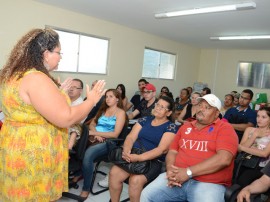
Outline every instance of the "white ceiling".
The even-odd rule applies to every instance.
[[[256,4],[256,9],[237,11],[231,11],[220,13],[216,13],[186,16],[163,19],[155,19],[153,14],[166,11],[171,11],[201,7],[212,6],[222,4],[241,3],[241,0],[153,0],[68,0],[34,0],[39,2],[52,5],[109,21],[146,32],[173,40],[203,48],[219,48],[242,49],[270,49],[270,39],[253,40],[223,41],[211,41],[208,37],[215,36],[246,35],[270,35],[270,0],[253,0]]]

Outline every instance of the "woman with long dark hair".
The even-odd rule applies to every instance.
[[[127,117],[122,105],[122,101],[120,93],[115,89],[108,89],[105,94],[105,99],[95,117],[91,122],[89,126],[89,136],[90,141],[96,141],[100,143],[88,147],[85,153],[83,161],[83,169],[82,167],[84,181],[81,196],[86,199],[88,197],[90,190],[90,186],[93,174],[94,166],[94,160],[99,157],[108,154],[108,149],[105,140],[108,138],[117,138],[121,132],[125,124],[127,124]]]
[[[259,171],[264,167],[265,167],[268,162],[270,162],[270,107],[262,107],[257,113],[257,126],[256,128],[252,127],[248,127],[245,131],[242,139],[238,147],[239,152],[243,151],[250,154],[261,157],[261,160],[257,168],[253,169],[246,168],[242,168],[239,173],[240,173],[240,175],[237,181],[240,185],[245,186],[246,186],[256,179],[260,178],[263,174]]]
[[[132,107],[132,103],[130,103],[126,95],[126,89],[124,85],[122,84],[118,84],[116,88],[121,95],[123,106],[124,110],[127,111]]]

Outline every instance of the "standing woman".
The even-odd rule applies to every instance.
[[[243,185],[241,186],[246,186],[263,175],[264,174],[259,171],[270,161],[270,107],[264,107],[260,109],[259,110],[257,114],[257,128],[249,127],[245,130],[243,137],[238,147],[239,152],[243,151],[250,154],[261,157],[262,158],[260,163],[258,167],[254,169],[245,168],[241,168],[239,173],[241,174],[238,179],[238,184]]]
[[[121,95],[123,106],[124,110],[127,111],[132,107],[132,104],[129,102],[127,97],[126,96],[126,90],[124,85],[122,84],[118,84],[116,88],[116,89]]]
[[[33,29],[20,39],[12,51],[4,68],[1,70],[0,77],[3,111],[5,115],[5,121],[2,127],[0,134],[0,201],[55,201],[61,197],[63,191],[68,191],[68,137],[67,128],[73,124],[81,121],[98,101],[103,93],[104,81],[99,81],[93,90],[89,91],[88,85],[86,93],[88,99],[81,104],[73,107],[69,105],[69,100],[67,95],[59,89],[59,85],[51,76],[48,72],[56,69],[61,58],[61,47],[58,34],[54,31],[49,29]]]

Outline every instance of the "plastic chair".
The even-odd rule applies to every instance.
[[[240,173],[240,169],[243,167],[241,166],[245,167],[245,166],[241,164],[243,163],[242,160],[239,164],[235,163],[236,168],[235,169],[233,181],[233,185],[232,186],[227,188],[225,194],[225,202],[236,202],[238,193],[245,187],[238,182],[238,178]],[[269,191],[262,195],[260,194],[252,195],[250,199],[251,202],[263,202],[267,200],[268,199]],[[245,178],[246,179],[251,181],[252,183],[253,178],[246,173]],[[257,169],[256,171],[254,167],[254,172],[258,172],[258,171]],[[255,178],[254,180],[256,180]],[[262,196],[264,197],[261,197]]]
[[[225,194],[225,202],[236,202],[237,200],[237,196],[239,192],[240,192],[243,187],[237,184],[235,184],[230,187],[227,188]],[[259,194],[252,194],[250,198],[250,202],[266,202],[270,197],[270,190],[267,191],[267,192]]]
[[[108,174],[102,171],[98,170],[99,167],[102,162],[104,162],[109,163],[108,156],[106,155],[103,156],[99,157],[98,158],[94,160],[95,166],[93,173],[92,182],[91,180],[90,190],[91,194],[96,195],[97,195],[106,191],[110,189],[108,188],[102,188],[102,189],[98,191],[94,191],[93,189],[96,179],[96,177],[98,173],[105,176]],[[113,138],[105,140],[107,141],[107,146],[110,147],[110,143],[111,144],[115,146],[115,144],[117,145],[121,145],[124,141],[128,133],[130,132],[131,128],[124,126],[118,138]]]

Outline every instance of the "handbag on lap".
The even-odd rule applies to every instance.
[[[151,167],[151,161],[157,161],[156,159],[152,160],[143,161],[137,162],[133,162],[129,163],[122,158],[123,147],[116,147],[110,151],[108,155],[108,159],[113,163],[121,168],[127,172],[133,174],[144,174],[148,172]],[[138,141],[139,145],[140,143],[141,148],[142,149],[133,147],[131,151],[132,154],[138,154],[138,155],[143,153],[147,151],[145,149],[139,140]]]
[[[243,166],[247,167],[248,168],[256,168],[259,164],[261,160],[261,157],[256,156],[245,152],[240,152],[242,153],[239,153],[236,159],[236,161],[239,165],[239,163]]]

